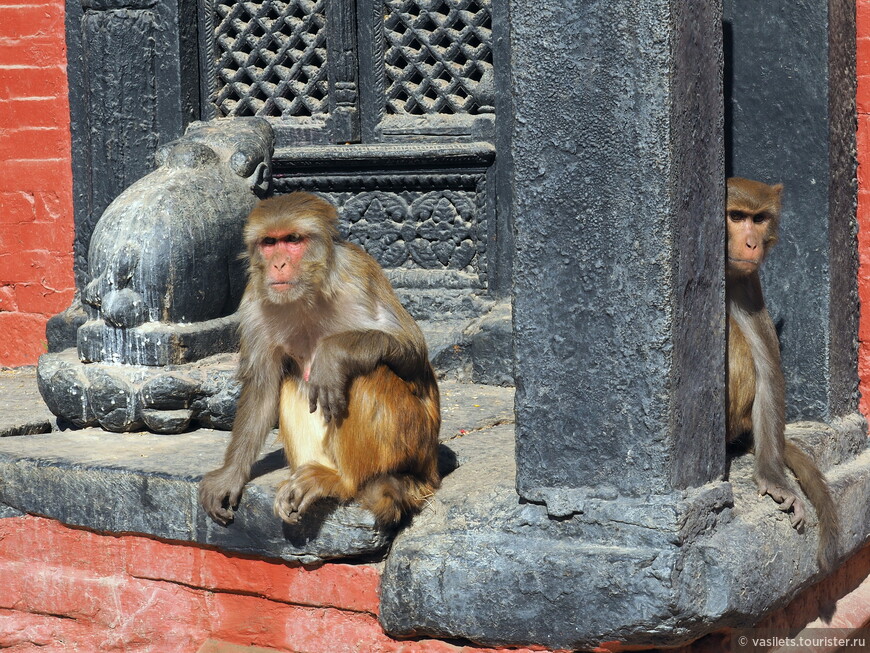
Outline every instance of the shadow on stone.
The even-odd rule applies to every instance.
[[[270,473],[283,469],[287,469],[287,461],[283,449],[277,449],[256,461],[252,467],[251,474],[251,480],[255,479]]]
[[[440,444],[438,451],[438,470],[442,479],[450,474],[458,468],[459,464],[456,454],[450,447],[444,444]]]

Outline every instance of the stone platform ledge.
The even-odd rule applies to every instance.
[[[381,623],[391,636],[462,637],[483,645],[539,645],[560,649],[593,648],[607,642],[639,646],[679,646],[724,627],[749,627],[821,578],[816,562],[817,524],[811,508],[806,531],[797,533],[769,497],[758,497],[752,478],[752,455],[737,456],[731,463],[730,480],[664,497],[588,501],[584,512],[565,519],[548,516],[546,507],[517,500],[512,426],[496,427],[485,439],[467,440],[459,454],[462,465],[446,479],[430,508],[396,537],[387,559],[381,586]],[[820,463],[839,462],[825,470],[839,507],[842,527],[841,557],[844,561],[867,542],[870,531],[870,451],[866,451],[866,423],[857,415],[831,426],[802,424],[789,427],[789,435],[809,450],[817,450],[838,431],[838,441],[849,443]],[[860,446],[856,456],[845,455]]]
[[[0,438],[0,518],[23,512],[53,518],[67,524],[108,532],[139,533],[171,540],[195,542],[227,550],[313,564],[336,558],[371,558],[383,555],[395,533],[376,528],[372,515],[358,506],[322,502],[310,511],[299,526],[287,526],[271,513],[276,486],[287,477],[286,464],[280,447],[270,441],[255,467],[253,481],[248,485],[234,523],[226,528],[216,525],[199,508],[196,485],[204,473],[220,465],[229,437],[228,432],[206,429],[171,435],[144,433],[113,433],[93,428]],[[443,436],[450,443],[441,449],[445,471],[456,467],[455,442],[466,437],[482,437],[491,425],[512,420],[513,389],[442,382]],[[41,409],[29,391],[21,394],[31,411]],[[4,382],[0,376],[0,397]],[[31,371],[30,384],[36,384]],[[26,406],[17,407],[24,414]]]

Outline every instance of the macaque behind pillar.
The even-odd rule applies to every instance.
[[[779,344],[775,329],[764,302],[758,271],[768,250],[777,241],[782,185],[770,186],[760,182],[731,177],[727,183],[727,246],[726,289],[729,331],[728,346],[728,442],[733,441],[751,431],[755,458],[754,476],[760,495],[769,494],[784,511],[792,510],[791,523],[797,529],[805,522],[805,507],[786,477],[785,467],[790,468],[817,512],[819,523],[818,563],[822,569],[831,569],[836,561],[839,526],[837,512],[825,479],[811,458],[797,446],[785,439],[785,382],[781,367]]]

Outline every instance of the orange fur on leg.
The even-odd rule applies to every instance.
[[[384,364],[369,374],[356,377],[351,383],[348,393],[348,416],[343,420],[324,424],[325,434],[322,441],[322,453],[311,443],[318,444],[317,430],[311,427],[312,415],[303,403],[297,380],[288,378],[283,389],[280,432],[294,471],[276,495],[275,512],[285,521],[295,523],[308,506],[320,497],[331,497],[344,501],[355,498],[385,526],[397,523],[405,515],[419,510],[440,484],[437,466],[438,433],[440,426],[438,391],[433,377],[431,383],[410,383],[400,378]],[[301,454],[307,452],[304,461]]]

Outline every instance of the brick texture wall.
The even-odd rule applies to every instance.
[[[64,651],[138,653],[449,653],[548,653],[544,648],[490,648],[432,639],[396,640],[383,633],[377,620],[380,565],[329,563],[313,570],[277,561],[232,555],[199,546],[167,542],[141,536],[98,534],[34,516],[0,518],[0,649],[14,653],[51,653]],[[870,606],[870,546],[816,586],[807,590],[785,607],[766,617],[757,627],[816,638],[820,628],[840,628],[840,635],[866,625]],[[670,653],[733,653],[731,632],[723,630]],[[831,622],[819,620],[820,607],[837,603]],[[603,643],[596,651],[606,653],[623,650],[618,642]],[[795,625],[807,624],[808,631],[794,633]],[[835,653],[835,647],[817,649],[818,653]]]
[[[73,237],[72,182],[64,29],[64,2],[56,0],[28,3],[17,0],[3,0],[0,4],[0,367],[33,364],[45,349],[45,324],[50,316],[61,311],[69,305],[74,293],[72,246]]]

